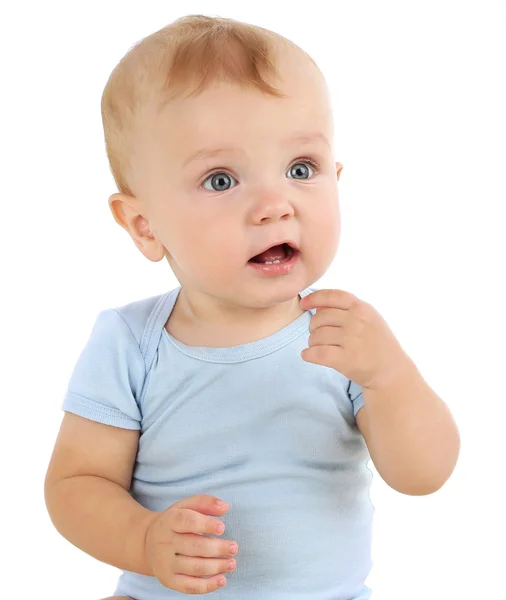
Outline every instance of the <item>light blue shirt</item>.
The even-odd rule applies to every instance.
[[[174,339],[164,327],[181,288],[100,313],[71,377],[62,409],[114,427],[141,430],[131,489],[132,496],[146,508],[160,512],[181,499],[205,492],[230,503],[230,509],[222,518],[227,528],[221,539],[235,540],[239,546],[236,571],[226,574],[228,585],[212,594],[224,600],[368,600],[372,592],[364,583],[372,568],[371,539],[374,508],[370,499],[371,471],[367,465],[370,456],[354,417],[363,404],[362,389],[336,370],[304,362],[299,354],[308,344],[310,317],[315,311],[308,311],[279,331],[259,341],[227,348],[190,347]],[[114,593],[140,600],[164,600],[184,598],[185,594],[163,587],[156,578],[124,571]],[[310,287],[299,295],[304,296],[316,290]]]

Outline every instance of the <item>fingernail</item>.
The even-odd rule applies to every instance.
[[[233,554],[237,553],[238,549],[238,547],[236,543],[232,543],[230,546],[230,553]]]
[[[216,526],[216,530],[217,534],[221,534],[223,533],[225,529],[225,525],[221,522],[219,522]]]

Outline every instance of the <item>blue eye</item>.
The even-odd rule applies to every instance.
[[[204,188],[210,191],[225,191],[235,186],[230,184],[231,180],[235,181],[233,177],[223,172],[216,172],[208,177],[204,182],[203,185]],[[211,188],[207,187],[206,183],[210,181]]]
[[[310,167],[311,163],[305,162],[300,162],[295,164],[289,169],[288,173],[294,173],[294,175],[288,178],[301,179],[306,179],[310,178],[309,170],[314,171],[311,166]],[[308,168],[309,165],[309,169]]]
[[[223,171],[219,171],[212,174],[204,181],[202,185],[206,190],[220,192],[229,190],[236,186],[237,182],[233,186],[232,182],[236,181],[232,176]],[[296,163],[291,166],[287,173],[287,177],[295,179],[304,180],[311,178],[311,174],[315,175],[315,170],[318,170],[319,166],[312,161],[304,160]]]

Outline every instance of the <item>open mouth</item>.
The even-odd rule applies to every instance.
[[[288,242],[280,245],[274,246],[259,254],[251,258],[248,262],[253,263],[266,265],[281,264],[289,261],[295,254],[299,252],[296,248],[293,248]]]

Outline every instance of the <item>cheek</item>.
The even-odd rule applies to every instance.
[[[311,245],[320,255],[326,255],[336,253],[339,242],[341,227],[341,221],[337,193],[334,189],[330,189],[328,193],[316,207],[313,213],[312,227],[311,236],[313,240],[318,240],[318,242]]]
[[[329,229],[328,235],[329,239],[329,244],[333,253],[336,252],[339,244],[341,229],[341,221],[338,209],[329,221],[328,225]]]
[[[217,272],[224,274],[232,269],[237,269],[238,264],[246,261],[245,255],[246,251],[244,240],[240,235],[237,226],[233,227],[226,221],[217,217],[197,219],[191,217],[178,219],[177,225],[174,221],[173,232],[169,242],[169,251],[183,270],[201,279],[216,279]]]

